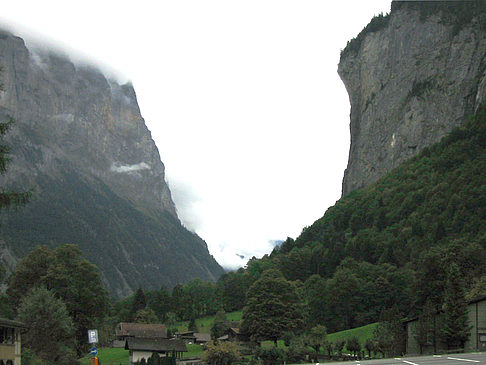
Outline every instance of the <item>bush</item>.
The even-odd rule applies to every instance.
[[[272,347],[268,348],[257,348],[254,354],[254,357],[260,360],[262,364],[266,365],[283,364],[286,359],[286,355],[284,350],[276,347]]]
[[[240,353],[237,347],[234,343],[230,342],[216,342],[210,341],[206,346],[206,350],[202,357],[203,361],[210,365],[230,365],[240,359]]]

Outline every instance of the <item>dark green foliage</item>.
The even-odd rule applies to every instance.
[[[6,190],[0,190],[0,209],[9,207],[12,205],[20,205],[24,204],[28,201],[31,196],[31,192],[22,192],[22,193]],[[0,144],[0,175],[4,174],[7,170],[7,165],[10,160],[8,156],[10,151],[10,147],[4,144]],[[0,122],[0,140],[3,140],[4,136],[14,123],[14,119],[10,117],[7,121]],[[3,83],[0,83],[0,91],[4,91]],[[3,71],[3,68],[4,67],[0,66],[0,75]]]
[[[368,353],[368,357],[372,358],[371,357],[373,353],[373,356],[377,351],[377,346],[375,340],[374,340],[371,338],[367,338],[365,342],[364,347]]]
[[[427,79],[427,80],[420,81],[414,80],[413,84],[411,89],[407,95],[407,99],[409,99],[413,97],[420,97],[425,93],[436,86],[434,84],[431,79]]]
[[[249,288],[247,296],[247,304],[243,310],[242,321],[242,327],[244,332],[248,333],[253,341],[258,342],[266,340],[271,340],[275,342],[279,339],[283,337],[284,333],[289,332],[299,333],[303,331],[304,327],[303,309],[301,300],[298,296],[295,284],[286,280],[279,271],[272,269],[264,272],[260,278]]]
[[[486,13],[486,3],[482,0],[457,0],[455,1],[392,1],[392,12],[404,8],[421,12],[420,13],[420,19],[422,22],[427,20],[431,16],[440,14],[441,23],[448,25],[452,25],[452,35],[458,34],[464,26],[469,25],[475,17],[479,17],[478,21],[483,31],[486,30],[486,24],[484,21],[484,16]]]
[[[267,365],[283,364],[286,359],[286,355],[284,350],[276,347],[272,347],[266,348],[257,347],[254,354],[254,357],[261,360],[262,364]]]
[[[468,317],[467,308],[467,303],[465,299],[464,284],[459,266],[454,262],[449,265],[447,276],[446,287],[444,295],[444,303],[443,307],[444,313],[443,325],[441,330],[444,339],[447,344],[449,349],[458,349],[463,348],[465,343],[469,337],[471,328]]]
[[[353,40],[348,41],[347,45],[341,52],[341,60],[347,56],[351,54],[357,54],[366,35],[373,32],[376,32],[387,27],[389,22],[390,16],[389,14],[383,15],[382,13],[372,18],[369,24],[359,33],[357,37],[352,39]]]
[[[168,291],[164,286],[160,290],[156,291],[148,291],[146,294],[147,302],[147,306],[154,311],[154,312],[160,320],[161,322],[165,322],[167,319],[167,314],[171,309],[171,297]]]
[[[195,317],[191,317],[189,321],[188,328],[189,331],[198,332],[198,328],[195,319]]]
[[[211,331],[211,338],[215,340],[224,335],[229,328],[230,328],[230,324],[226,317],[226,314],[222,311],[220,311],[216,313],[213,324],[210,331]]]
[[[334,349],[337,351],[339,356],[342,356],[342,353],[346,342],[343,338],[342,340],[337,340],[334,345]]]
[[[21,193],[9,190],[2,190],[0,193],[0,208],[7,208],[11,206],[16,206],[25,204],[31,198],[32,192],[21,192]],[[8,155],[10,151],[9,147],[5,145],[0,145],[0,174],[5,174],[9,160]],[[5,133],[9,130],[14,121],[11,117],[8,122],[0,122],[0,140],[4,138]]]
[[[222,302],[224,310],[228,312],[235,311],[243,308],[246,300],[246,292],[248,288],[248,282],[247,278],[244,274],[244,270],[240,268],[240,270],[223,274],[218,280],[217,285],[218,294]]]
[[[38,245],[46,245],[52,248],[63,242],[77,243],[87,258],[99,267],[109,286],[110,291],[116,296],[126,295],[127,285],[135,290],[141,285],[146,289],[156,290],[163,284],[171,288],[177,283],[190,281],[195,277],[207,277],[207,271],[200,267],[208,267],[216,276],[224,272],[208,253],[205,244],[199,237],[183,228],[178,220],[168,212],[148,214],[139,210],[129,202],[114,193],[101,181],[96,179],[88,180],[67,164],[59,167],[58,177],[41,173],[37,175],[33,198],[23,209],[5,211],[0,217],[0,234],[17,257],[24,257]],[[157,265],[149,270],[142,270],[152,258],[158,258]],[[194,258],[203,265],[194,265]],[[127,261],[126,254],[130,255],[131,263]],[[120,277],[120,270],[123,274],[123,281]]]
[[[455,37],[466,25],[470,25],[475,17],[482,31],[486,31],[486,2],[482,0],[458,0],[456,1],[392,1],[391,13],[386,15],[380,14],[374,17],[370,22],[357,36],[348,42],[346,47],[341,52],[341,61],[347,56],[352,54],[356,55],[358,53],[362,43],[367,34],[378,31],[387,27],[391,17],[397,11],[401,9],[407,9],[420,12],[420,19],[422,22],[426,20],[431,16],[440,14],[440,20],[442,24],[451,26],[451,35]]]
[[[74,329],[74,324],[63,301],[57,298],[53,292],[48,290],[44,287],[37,287],[22,299],[18,312],[18,319],[23,322],[29,325],[28,329],[22,336],[22,345],[29,349],[43,360],[59,364],[65,363],[67,359],[76,359]]]
[[[141,288],[138,288],[135,294],[132,304],[130,312],[130,315],[133,319],[138,311],[145,309],[146,305],[146,301],[145,294]]]
[[[210,365],[230,365],[236,362],[240,359],[240,354],[237,347],[234,343],[230,342],[220,342],[216,343],[211,340],[206,346],[206,350],[202,356],[203,361]]]
[[[352,337],[347,340],[346,345],[347,350],[351,352],[354,356],[356,356],[360,353],[361,349],[361,345],[358,338],[356,337]]]
[[[382,353],[383,356],[390,357],[398,355],[402,355],[405,351],[405,344],[406,340],[404,331],[403,330],[402,316],[396,306],[391,309],[384,311],[380,322],[376,327],[373,334],[373,339],[376,345],[377,351]]]
[[[311,328],[305,336],[305,340],[306,344],[310,346],[314,349],[316,353],[319,353],[320,348],[326,343],[327,334],[327,330],[325,326],[323,325],[318,325],[316,326]]]
[[[73,245],[62,245],[53,250],[45,246],[39,246],[34,251],[19,262],[14,273],[9,277],[7,293],[15,308],[30,290],[44,286],[51,291],[66,304],[68,312],[74,323],[75,329],[76,347],[78,354],[82,353],[87,342],[87,330],[103,319],[107,311],[108,298],[105,290],[102,285],[97,268],[85,259],[77,246]]]
[[[287,280],[300,280],[304,282],[304,297],[309,310],[310,326],[324,322],[331,332],[366,324],[378,320],[381,312],[396,305],[401,313],[409,315],[418,314],[428,299],[436,306],[442,306],[447,274],[445,270],[451,261],[458,263],[466,290],[475,283],[472,279],[486,275],[486,245],[486,154],[486,111],[484,105],[473,118],[454,130],[439,143],[425,149],[417,156],[409,160],[371,186],[348,194],[327,211],[325,215],[303,231],[295,241],[287,240],[284,248],[277,249],[261,264],[280,268]]]

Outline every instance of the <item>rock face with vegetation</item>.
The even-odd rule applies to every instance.
[[[348,90],[351,106],[351,144],[348,164],[343,181],[343,195],[372,183],[405,160],[417,154],[425,147],[437,142],[476,111],[481,101],[486,95],[486,3],[481,1],[455,2],[404,2],[394,1],[390,15],[375,17],[371,22],[342,52],[338,72]]]
[[[130,84],[118,85],[93,68],[75,65],[65,57],[49,52],[38,52],[27,49],[22,39],[5,32],[0,32],[0,63],[3,68],[1,78],[4,88],[0,101],[0,116],[4,119],[11,115],[16,121],[5,142],[12,147],[11,162],[6,175],[2,176],[2,186],[33,191],[31,202],[25,208],[3,212],[0,224],[1,237],[0,248],[4,264],[12,270],[18,260],[40,244],[55,246],[66,243],[78,244],[88,259],[100,268],[104,283],[113,294],[120,296],[128,295],[140,286],[154,289],[165,283],[168,287],[197,278],[214,281],[223,271],[210,254],[204,241],[181,225],[165,179],[164,166],[139,110],[134,89]]]

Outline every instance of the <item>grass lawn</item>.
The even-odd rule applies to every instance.
[[[120,364],[124,365],[128,365],[129,359],[129,351],[122,348],[98,348],[98,358],[100,362],[100,365],[118,365]],[[79,359],[81,365],[89,365],[91,356],[87,356]]]
[[[352,337],[357,337],[363,349],[364,348],[364,344],[367,339],[373,337],[373,332],[377,325],[377,323],[373,323],[363,326],[330,334],[329,333],[327,337],[329,341],[334,342],[344,339],[345,340]]]
[[[198,344],[188,344],[187,346],[188,352],[183,353],[183,358],[188,358],[201,357],[204,351],[203,348],[203,346]]]
[[[98,348],[98,358],[100,362],[100,365],[128,365],[129,359],[129,351],[121,348]],[[204,351],[202,345],[188,344],[187,346],[188,352],[183,353],[183,358],[188,358],[201,357]],[[79,359],[81,365],[90,365],[90,360],[91,356],[87,356]]]
[[[212,316],[208,316],[196,319],[196,324],[200,333],[209,333],[212,325],[214,321],[214,315]],[[231,312],[226,314],[227,319],[232,322],[235,321],[240,321],[242,316],[242,311]],[[180,321],[182,322],[177,322],[176,327],[178,328],[179,332],[183,332],[187,331],[188,325],[188,321]]]

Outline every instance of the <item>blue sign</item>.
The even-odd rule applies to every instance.
[[[95,348],[94,346],[91,350],[91,354],[92,356],[96,356],[98,353],[96,346]]]

